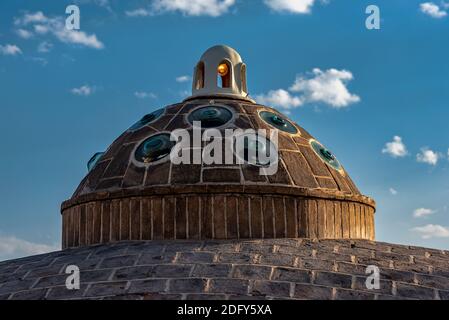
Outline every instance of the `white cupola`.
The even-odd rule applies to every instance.
[[[247,87],[246,74],[246,67],[237,51],[225,45],[218,45],[208,49],[201,57],[194,70],[192,89],[192,96],[188,98],[220,96],[231,98],[235,98],[242,99],[254,102],[249,96]]]

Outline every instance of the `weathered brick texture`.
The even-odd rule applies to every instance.
[[[351,202],[351,207],[358,212],[367,212],[357,220],[349,220],[346,224],[340,219],[334,219],[338,215],[350,215],[349,211],[342,210],[343,202],[337,199],[314,200],[291,195],[278,196],[273,193],[274,187],[269,187],[269,193],[261,196],[242,190],[240,194],[219,193],[212,195],[206,194],[208,189],[203,185],[203,193],[192,195],[141,196],[133,197],[131,202],[128,198],[115,199],[110,206],[110,200],[99,200],[79,204],[63,210],[63,247],[75,247],[93,244],[130,240],[187,239],[283,238],[298,234],[302,237],[309,238],[315,237],[331,239],[333,238],[374,239],[374,234],[365,228],[374,222],[374,211],[370,211],[370,205],[363,202]],[[297,211],[298,207],[312,215],[304,221]],[[394,254],[398,262],[407,262],[409,258],[405,255]],[[91,219],[84,217],[90,213],[97,218]],[[386,253],[381,259],[386,259],[390,253]],[[197,202],[192,208],[187,204]],[[131,204],[135,211],[130,211]],[[224,192],[227,186],[222,186]],[[235,215],[238,209],[238,219]],[[238,207],[236,203],[243,204]],[[251,221],[251,226],[247,225]]]
[[[364,239],[375,240],[374,222],[375,201],[361,194],[343,167],[333,168],[311,145],[313,138],[305,129],[288,119],[296,130],[289,132],[278,130],[277,153],[279,157],[277,172],[269,176],[259,173],[261,167],[239,162],[234,155],[232,163],[204,164],[174,164],[167,156],[155,162],[143,163],[135,158],[135,151],[145,140],[154,135],[180,129],[193,130],[187,116],[195,109],[216,104],[227,108],[233,117],[219,130],[224,134],[224,129],[266,129],[268,138],[275,128],[261,118],[260,113],[264,110],[285,118],[276,110],[270,107],[233,99],[218,98],[213,100],[200,97],[165,107],[160,116],[142,127],[127,130],[113,142],[80,184],[71,198],[62,204],[62,248],[69,248],[120,241],[134,240],[268,239],[277,238]],[[228,139],[220,139],[220,143],[226,155],[235,151],[227,145]]]
[[[317,299],[449,299],[449,253],[445,251],[358,240],[267,239],[260,240],[204,241],[130,241],[72,249],[9,261],[0,262],[0,299],[131,299],[135,300],[176,299]],[[68,290],[65,286],[65,267],[75,263],[80,269],[81,290]],[[366,268],[369,263],[380,267],[380,288],[371,290],[366,287]]]

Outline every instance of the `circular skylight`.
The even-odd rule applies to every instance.
[[[201,121],[201,128],[210,128],[219,127],[224,125],[229,122],[232,118],[232,112],[227,109],[227,108],[219,106],[212,105],[208,106],[202,107],[193,111],[188,117],[189,122],[193,124],[194,121]]]
[[[323,161],[336,170],[339,171],[342,169],[341,165],[333,153],[326,148],[316,140],[312,140],[311,139],[310,144],[312,148],[315,152]]]
[[[143,127],[151,123],[152,123],[161,117],[164,113],[165,109],[159,109],[147,115],[146,115],[132,126],[128,129],[131,131],[135,131],[138,130]]]
[[[175,142],[170,140],[170,134],[163,133],[153,136],[147,139],[140,144],[135,153],[135,157],[137,161],[144,163],[149,163],[154,162],[163,158],[170,154],[171,150],[175,144]]]
[[[260,117],[267,123],[276,128],[282,131],[287,132],[291,134],[296,134],[298,131],[296,127],[290,122],[281,116],[272,112],[267,111],[263,111],[259,113]]]

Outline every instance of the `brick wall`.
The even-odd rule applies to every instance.
[[[366,203],[291,196],[248,194],[218,194],[172,195],[122,198],[109,200],[86,202],[63,210],[63,248],[127,240],[192,239],[297,238],[341,239],[374,239],[374,208]]]

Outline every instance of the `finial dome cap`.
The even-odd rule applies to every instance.
[[[229,46],[222,45],[218,45],[210,48],[202,55],[194,70],[192,90],[192,96],[187,99],[200,97],[221,96],[231,98],[241,99],[254,102],[248,95],[246,75],[246,66],[238,52]]]

